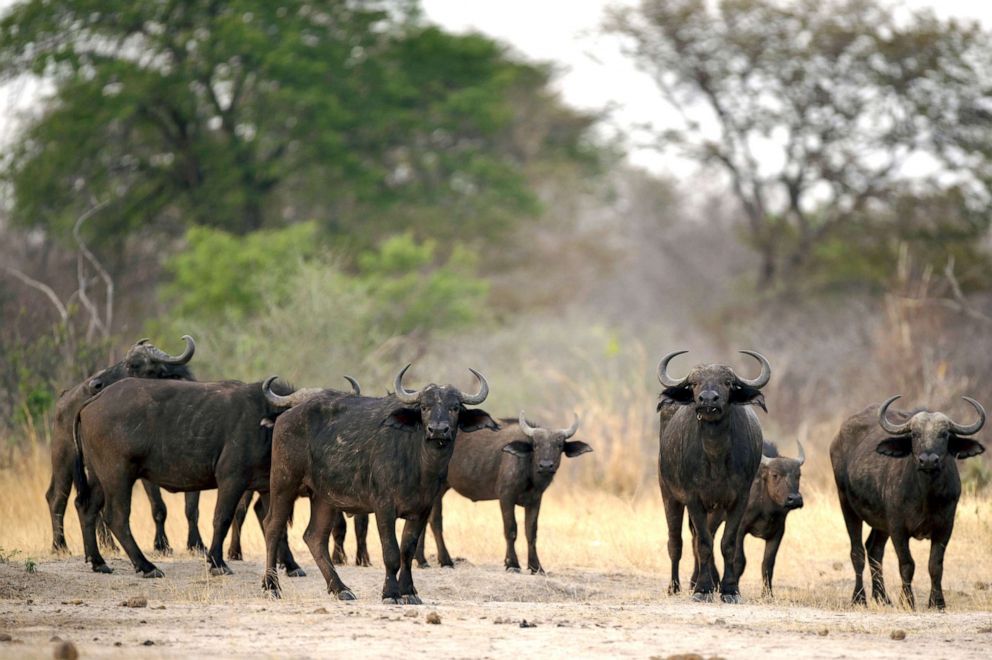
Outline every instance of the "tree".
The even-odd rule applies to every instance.
[[[368,245],[382,228],[369,220],[432,228],[428,220],[442,217],[450,234],[496,231],[539,210],[536,198],[520,171],[530,160],[587,158],[586,133],[594,118],[564,109],[547,90],[550,70],[511,58],[500,45],[480,35],[455,36],[422,22],[414,0],[223,0],[141,0],[133,2],[27,0],[13,6],[0,22],[0,77],[37,76],[51,83],[52,91],[1,165],[14,199],[11,217],[17,223],[66,231],[83,197],[113,201],[93,226],[104,236],[122,236],[139,226],[176,229],[190,222],[240,233],[312,218],[334,233],[359,236]],[[523,120],[512,103],[520,92],[544,99],[543,117],[561,116],[539,131],[529,152],[509,137]]]
[[[988,131],[992,103],[990,36],[975,24],[938,20],[932,13],[898,11],[877,0],[644,0],[635,12],[612,11],[606,29],[623,37],[627,53],[650,75],[679,118],[679,125],[655,133],[658,148],[677,148],[683,156],[725,172],[746,216],[749,239],[761,256],[760,285],[790,280],[807,266],[817,244],[844,231],[848,236],[887,214],[893,200],[909,196],[959,198],[964,202],[955,219],[970,230],[971,241],[986,230],[992,187],[992,132]]]

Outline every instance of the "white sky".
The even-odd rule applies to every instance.
[[[636,0],[499,0],[494,2],[478,0],[421,0],[426,17],[448,29],[458,32],[473,30],[479,31],[503,41],[528,58],[553,62],[561,72],[555,84],[566,103],[583,109],[609,110],[609,126],[614,130],[624,130],[642,123],[663,124],[668,111],[648,77],[637,71],[630,62],[620,55],[615,40],[600,34],[600,26],[606,6],[636,6]],[[979,19],[987,27],[992,27],[992,3],[987,0],[905,0],[904,4],[913,7],[932,7],[940,17],[960,16]],[[13,127],[10,119],[14,114],[30,107],[36,94],[34,85],[0,85],[0,144],[9,138]],[[673,174],[671,163],[678,162],[650,150],[634,148],[629,156],[632,161],[655,171]],[[13,0],[0,0],[0,11],[5,10]]]

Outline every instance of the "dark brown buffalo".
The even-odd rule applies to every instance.
[[[239,561],[243,559],[243,553],[241,545],[241,531],[256,491],[248,490],[244,494],[239,502],[231,525],[228,555],[229,560]],[[254,511],[261,527],[265,514],[265,507],[261,497],[255,501]],[[349,375],[343,377],[351,384],[353,394],[361,395],[360,383]],[[270,419],[262,420],[262,424],[271,427],[275,422]],[[342,514],[340,523],[344,525],[344,519]],[[365,561],[368,562],[367,549],[365,555]],[[344,563],[344,559],[340,561],[335,560],[335,563]],[[342,531],[342,544],[344,531]],[[365,520],[367,528],[367,516]]]
[[[674,594],[680,590],[678,567],[682,551],[682,529],[684,513],[688,508],[691,526],[697,531],[694,540],[695,560],[701,568],[699,578],[693,586],[693,600],[711,600],[714,587],[713,537],[707,524],[707,514],[724,514],[726,522],[721,545],[726,570],[719,587],[723,602],[740,602],[737,572],[733,568],[735,554],[741,552],[742,538],[738,533],[746,508],[751,485],[760,465],[762,449],[762,432],[756,416],[746,405],[765,406],[761,390],[770,380],[771,370],[767,360],[755,351],[741,351],[761,362],[761,374],[754,380],[741,379],[730,367],[722,365],[702,365],[694,367],[684,379],[672,379],[666,371],[671,358],[686,352],[680,351],[665,356],[659,363],[658,377],[664,387],[658,407],[660,415],[659,480],[669,534],[668,549],[671,561],[671,580],[669,591]]]
[[[85,401],[109,385],[128,377],[158,379],[195,380],[187,365],[195,353],[195,344],[192,337],[185,335],[186,349],[182,354],[175,356],[164,353],[145,339],[140,340],[130,348],[122,360],[60,394],[56,406],[51,442],[52,476],[46,496],[50,512],[53,534],[52,551],[58,553],[68,551],[64,533],[64,515],[72,485],[76,452],[72,431],[76,414]],[[144,480],[142,484],[149,498],[156,529],[154,545],[156,552],[169,553],[171,549],[165,530],[167,510],[158,487]],[[189,528],[187,546],[190,550],[205,550],[198,529],[198,511],[199,493],[193,492],[186,495],[186,511]],[[102,521],[99,527],[102,542],[112,546],[112,540]]]
[[[763,595],[771,596],[774,569],[778,551],[785,531],[786,518],[790,512],[803,506],[803,499],[800,491],[801,467],[805,461],[805,451],[797,440],[798,458],[794,459],[781,457],[775,444],[765,441],[760,469],[751,486],[746,509],[738,533],[741,537],[750,534],[765,541],[762,569]],[[736,555],[735,571],[740,578],[746,565],[746,554],[742,552]],[[710,536],[714,535],[723,520],[723,515],[709,515]],[[697,562],[691,581],[693,585],[697,580],[699,567]],[[720,581],[717,574],[713,581]],[[739,545],[743,548],[743,537]]]
[[[466,395],[453,386],[429,385],[418,391],[407,391],[401,382],[409,364],[396,377],[394,394],[382,397],[329,394],[320,395],[290,409],[276,421],[272,451],[271,506],[265,521],[267,560],[263,587],[278,596],[279,586],[275,570],[278,540],[283,536],[297,495],[310,496],[311,518],[303,537],[326,581],[329,592],[346,601],[356,597],[341,580],[332,563],[327,543],[338,512],[375,515],[386,569],[382,598],[387,603],[419,603],[411,572],[417,542],[427,522],[433,502],[442,485],[458,432],[499,427],[485,411],[466,407],[484,402],[489,388],[483,376],[473,370],[481,385],[478,394]],[[396,519],[405,518],[401,547],[396,541]]]
[[[96,546],[92,525],[105,500],[110,528],[139,573],[147,577],[159,577],[163,574],[146,559],[131,535],[129,520],[132,483],[142,477],[173,493],[217,489],[218,493],[213,522],[213,538],[206,557],[212,574],[231,573],[222,556],[222,545],[240,498],[247,489],[268,492],[271,445],[271,427],[261,421],[274,419],[283,409],[268,404],[260,383],[248,384],[236,381],[198,382],[125,379],[105,388],[82,407],[76,419],[77,465],[75,477],[86,552],[95,572],[110,572]],[[288,572],[302,574],[283,539],[282,549]],[[83,473],[83,466],[91,471],[88,480]],[[306,396],[306,390],[295,395]]]
[[[867,540],[867,551],[872,581],[873,598],[880,603],[891,603],[884,586],[882,564],[886,542],[891,537],[898,560],[904,601],[911,607],[916,607],[911,585],[915,568],[909,545],[910,538],[931,540],[928,569],[932,580],[928,606],[944,610],[945,602],[941,584],[944,554],[952,533],[957,503],[962,491],[956,460],[976,456],[985,451],[981,444],[967,437],[978,432],[986,421],[986,412],[977,401],[963,396],[979,413],[979,420],[967,426],[956,423],[943,413],[923,411],[887,413],[889,407],[899,396],[893,396],[882,404],[869,407],[845,421],[830,447],[830,454],[841,507],[851,544],[851,557],[856,577],[852,604],[866,604],[863,577],[866,545],[862,543],[862,524],[867,523],[872,528]]]
[[[593,450],[586,442],[570,440],[580,426],[577,415],[572,426],[566,429],[555,430],[529,425],[522,411],[518,420],[501,420],[501,429],[494,431],[480,431],[458,439],[448,468],[447,479],[433,506],[430,523],[437,547],[440,566],[450,567],[454,565],[443,538],[442,498],[447,490],[452,489],[473,501],[498,500],[501,508],[506,551],[504,563],[506,570],[519,572],[520,566],[515,549],[517,531],[515,505],[525,508],[525,531],[528,549],[527,566],[531,573],[544,573],[536,548],[538,520],[543,494],[550,485],[560,465],[562,456],[575,457]],[[421,567],[427,566],[424,550],[425,530],[418,545],[417,560]]]

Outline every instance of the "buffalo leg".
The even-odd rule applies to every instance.
[[[382,594],[383,603],[390,604],[399,604],[403,603],[397,576],[401,566],[400,548],[397,542],[395,529],[396,519],[395,511],[380,509],[375,511],[382,549],[382,554],[386,572]]]
[[[520,568],[519,562],[515,550],[515,542],[517,535],[517,525],[515,515],[515,503],[513,499],[504,497],[500,499],[500,504],[503,522],[506,551],[504,562],[505,570],[513,572],[519,572]]]
[[[863,530],[862,520],[857,515],[846,501],[842,488],[838,486],[841,508],[850,541],[851,548],[850,555],[855,575],[855,585],[851,602],[855,605],[866,605],[866,597],[864,589],[863,578],[865,563],[865,550],[862,538]]]
[[[91,563],[93,572],[104,573],[113,573],[112,569],[107,565],[99,550],[96,528],[105,499],[102,487],[97,480],[90,478],[88,487],[89,495],[84,501],[78,494],[74,502],[80,523],[83,540],[85,561]]]
[[[671,496],[667,496],[662,488],[663,501],[668,531],[667,548],[671,565],[671,579],[668,589],[668,594],[675,594],[680,592],[679,568],[683,547],[682,531],[685,507]]]
[[[187,521],[188,528],[187,545],[187,550],[192,553],[199,554],[205,554],[207,550],[198,528],[200,491],[185,492],[185,514]]]
[[[721,551],[723,559],[724,571],[723,579],[720,583],[721,601],[729,603],[737,603],[741,602],[739,587],[739,576],[734,569],[737,554],[743,555],[743,535],[739,534],[747,504],[747,496],[741,498],[732,510],[727,514],[721,539]],[[709,566],[712,572],[711,579],[717,576],[715,561],[711,560]],[[719,522],[711,528],[718,528]],[[711,532],[710,539],[714,538]],[[706,532],[710,532],[709,526]]]
[[[160,488],[156,485],[142,478],[141,483],[145,491],[150,503],[153,520],[156,528],[154,542],[154,547],[155,551],[165,555],[172,555],[172,550],[166,534],[165,525],[167,514],[167,508],[162,496]]]
[[[99,545],[107,551],[113,553],[118,551],[114,538],[107,520],[102,510],[97,516],[96,525],[96,531]]]
[[[454,568],[454,563],[446,546],[443,530],[443,497],[447,489],[445,488],[437,496],[431,511],[430,525],[437,549],[438,563],[443,567]]]
[[[425,527],[418,541],[415,553],[415,560],[419,568],[429,568],[430,565],[426,557],[425,550],[427,528]],[[433,516],[433,507],[431,516]]]
[[[239,561],[243,560],[243,553],[241,545],[241,538],[242,528],[246,518],[251,501],[255,492],[250,490],[245,492],[239,502],[235,512],[231,527],[230,536],[230,540],[228,548],[228,559],[234,561]]]
[[[294,487],[288,487],[273,478],[266,515],[262,526],[266,545],[266,568],[263,580],[263,589],[270,593],[273,597],[280,597],[281,593],[276,568],[281,537],[285,536],[289,519],[293,511],[297,492]],[[312,511],[311,520],[314,515]]]
[[[951,536],[953,520],[952,518],[946,527],[935,532],[932,537],[930,551],[928,567],[931,580],[931,590],[928,602],[928,607],[944,610],[946,606],[942,589],[943,560],[946,548]]]
[[[424,510],[414,518],[406,519],[402,533],[400,551],[400,566],[398,582],[402,603],[417,605],[422,604],[414,585],[412,571],[414,557],[418,541],[425,531],[431,510]]]
[[[369,523],[369,514],[356,514],[353,519],[354,525],[354,531],[356,539],[356,566],[369,567],[371,566],[368,550],[367,538]]]
[[[163,577],[163,573],[145,557],[133,537],[129,522],[131,506],[131,495],[134,483],[129,479],[121,477],[114,480],[104,488],[107,493],[105,509],[111,529],[131,561],[136,571],[146,578],[156,578]]]
[[[344,546],[346,538],[347,528],[346,518],[342,512],[338,511],[335,516],[331,532],[334,543],[334,547],[332,555],[332,562],[337,565],[344,565],[347,561],[347,557]]]
[[[229,575],[234,572],[228,567],[223,558],[223,544],[228,532],[238,504],[246,489],[245,484],[220,483],[218,487],[218,492],[213,521],[213,534],[211,544],[207,555],[207,559],[211,575]]]
[[[75,453],[71,446],[57,441],[52,442],[52,475],[46,497],[50,512],[53,533],[52,552],[57,553],[69,552],[64,531],[64,516],[72,486]]]
[[[872,597],[877,602],[889,605],[891,602],[886,592],[883,574],[883,562],[885,546],[889,538],[887,534],[873,528],[867,539],[866,546],[872,585]]]
[[[770,539],[766,540],[762,565],[762,577],[763,587],[762,591],[763,595],[771,597],[773,593],[772,584],[775,565],[778,551],[784,535],[784,523]],[[745,562],[742,551],[740,558],[739,563],[742,572]],[[739,578],[741,573],[737,573]]]
[[[712,578],[712,572],[708,569],[713,560],[713,540],[708,528],[706,510],[699,501],[693,501],[688,504],[687,508],[691,523],[695,530],[694,541],[694,548],[700,568],[698,578],[693,588],[693,599],[699,601],[707,601],[712,600],[712,594],[715,588]]]
[[[716,534],[720,526],[723,521],[723,517],[722,513],[716,512],[710,512],[707,517],[707,521],[710,537],[715,540]],[[720,584],[721,578],[714,560],[710,565],[712,584]],[[729,569],[725,564],[725,572]],[[737,575],[739,580],[740,573]],[[743,551],[739,554],[743,555]]]
[[[297,563],[289,547],[288,540],[288,530],[284,530],[278,546],[277,560],[278,564],[284,567],[288,577],[305,577],[306,573]],[[264,529],[264,520],[270,500],[270,495],[267,493],[259,493],[259,497],[254,506],[254,511],[259,522],[260,528]]]
[[[304,540],[307,545],[325,580],[328,592],[336,595],[339,600],[356,600],[355,595],[341,580],[334,567],[328,546],[331,532],[336,518],[340,513],[334,508],[332,503],[315,494],[310,496],[311,504],[311,513],[310,520],[304,534]]]
[[[894,550],[898,559],[900,576],[902,580],[902,596],[905,602],[910,609],[915,609],[915,598],[913,593],[911,584],[915,571],[915,563],[910,552],[909,541],[909,537],[905,532],[901,530],[891,536]]]
[[[538,557],[537,548],[538,519],[541,506],[541,500],[539,497],[537,501],[530,505],[525,507],[525,532],[528,548],[528,569],[533,574],[546,574]]]

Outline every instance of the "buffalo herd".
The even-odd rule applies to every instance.
[[[287,533],[297,498],[309,498],[311,514],[303,538],[331,593],[342,601],[356,598],[334,568],[345,561],[346,516],[354,517],[357,565],[370,566],[366,537],[370,514],[374,514],[385,567],[382,602],[420,604],[413,577],[413,565],[428,566],[424,548],[429,525],[441,566],[454,567],[443,533],[443,496],[450,489],[473,501],[498,500],[506,546],[504,569],[518,573],[516,507],[523,507],[528,572],[545,573],[536,548],[541,500],[565,457],[575,458],[594,449],[574,436],[581,425],[578,415],[567,429],[545,426],[525,417],[495,418],[479,407],[488,397],[489,385],[483,374],[470,369],[478,384],[475,393],[431,383],[412,391],[403,383],[410,365],[403,366],[386,396],[365,396],[351,376],[349,389],[295,388],[274,376],[258,382],[196,381],[187,365],[195,353],[194,339],[185,335],[186,349],[172,356],[143,339],[129,349],[124,359],[62,393],[57,402],[52,442],[52,481],[47,493],[55,552],[67,552],[62,516],[74,485],[86,560],[95,572],[111,573],[100,552],[116,539],[140,575],[153,578],[164,574],[146,558],[130,531],[132,486],[140,480],[151,502],[156,531],[154,549],[170,553],[161,490],[186,493],[187,549],[205,553],[211,575],[230,574],[221,546],[231,530],[228,559],[241,559],[240,529],[256,492],[255,512],[264,530],[266,552],[263,590],[279,597],[279,565],[290,578],[305,575],[290,551]],[[765,541],[761,573],[764,596],[771,597],[774,568],[789,512],[804,506],[799,484],[806,451],[798,441],[796,458],[787,458],[764,437],[755,407],[766,410],[763,390],[773,375],[769,360],[755,351],[740,351],[758,362],[759,374],[748,380],[724,364],[697,365],[681,378],[671,376],[668,365],[686,351],[676,351],[660,359],[658,478],[668,531],[669,594],[681,591],[682,528],[686,512],[692,539],[693,569],[689,585],[694,601],[742,602],[738,583],[746,565],[744,538],[748,533]],[[898,560],[903,602],[912,608],[914,564],[908,539],[929,539],[930,608],[944,609],[943,562],[962,488],[956,460],[980,455],[985,448],[972,438],[985,424],[986,412],[976,400],[963,397],[977,411],[977,421],[962,425],[939,411],[890,411],[897,395],[847,418],[829,448],[843,518],[850,538],[855,581],[852,604],[866,604],[863,576],[866,549],[874,600],[890,604],[881,572],[885,545],[891,539]],[[205,548],[197,527],[199,491],[217,489],[211,543]],[[721,525],[722,577],[717,567],[715,539]],[[866,542],[862,541],[863,522],[871,528]],[[397,539],[397,518],[405,521]]]

